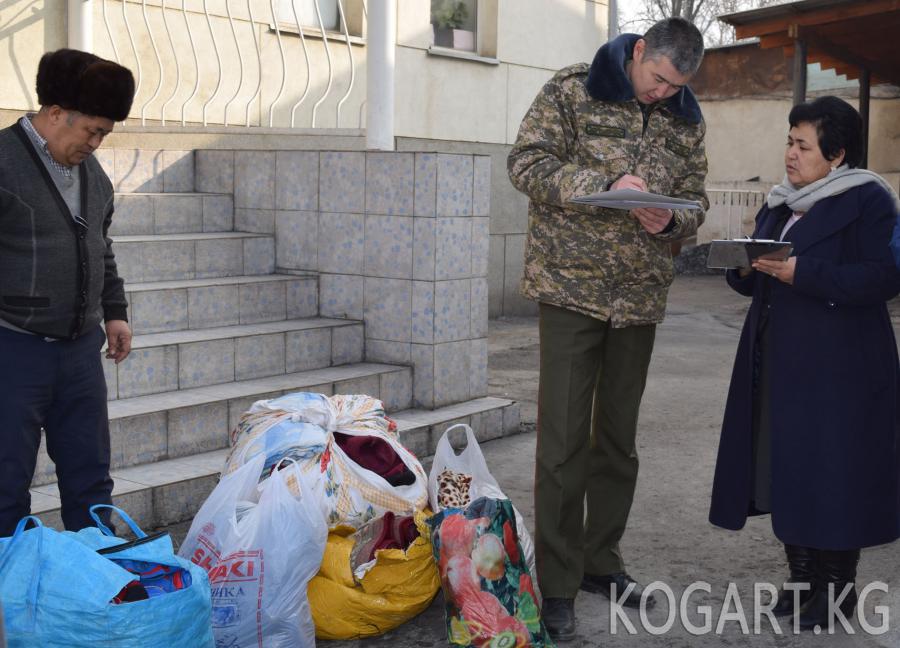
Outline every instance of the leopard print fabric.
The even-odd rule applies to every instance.
[[[446,469],[438,475],[438,503],[441,508],[465,508],[470,502],[470,487],[473,476],[462,473],[457,473],[448,469]]]

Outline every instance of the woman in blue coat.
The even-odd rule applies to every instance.
[[[861,117],[848,103],[831,96],[793,107],[785,156],[786,176],[782,184],[774,188],[756,218],[755,238],[791,241],[794,251],[787,261],[757,260],[751,268],[726,272],[730,287],[753,300],[741,334],[726,406],[711,501],[710,522],[734,531],[743,527],[748,515],[770,514],[774,533],[784,543],[792,583],[809,583],[809,590],[801,593],[799,610],[795,610],[793,588],[782,590],[774,612],[783,616],[798,613],[801,628],[827,627],[829,594],[849,620],[856,603],[855,576],[861,548],[892,542],[900,536],[900,433],[898,429],[898,354],[886,302],[900,293],[900,276],[888,245],[898,214],[898,197],[878,175],[856,168],[862,156]]]

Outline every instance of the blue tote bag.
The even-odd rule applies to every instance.
[[[45,527],[34,517],[23,518],[10,538],[0,538],[0,593],[6,625],[8,648],[39,646],[54,648],[100,647],[104,648],[163,647],[183,646],[212,648],[210,589],[205,571],[174,555],[171,541],[167,534],[146,535],[122,510],[98,504],[90,510],[99,526],[74,533],[57,531]],[[128,585],[144,578],[125,568],[136,565],[154,565],[156,569],[177,574],[183,587],[140,600],[118,604],[112,602]],[[133,530],[138,539],[129,542],[116,538],[100,521],[94,510],[102,507],[113,508]],[[33,521],[36,527],[26,530],[27,521]]]

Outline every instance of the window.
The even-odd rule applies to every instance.
[[[431,0],[431,22],[434,32],[434,46],[472,52],[476,52],[476,39],[478,19],[478,0]]]
[[[332,34],[343,34],[344,30],[338,3],[340,2],[347,23],[346,28],[352,40],[363,36],[364,12],[364,0],[277,0],[275,4],[278,23],[282,31],[295,32],[298,19],[305,35],[314,37],[321,31],[319,16],[321,16],[322,25],[327,32],[331,32],[328,37],[332,39]],[[316,10],[318,4],[318,15]]]

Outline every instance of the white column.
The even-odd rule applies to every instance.
[[[367,75],[367,106],[366,126],[367,148],[371,150],[393,151],[395,147],[394,140],[394,85],[396,22],[396,0],[377,0],[368,4]]]
[[[91,52],[93,51],[93,0],[67,0],[68,46],[70,48]]]
[[[618,11],[617,0],[609,0],[608,11],[608,40],[611,40],[619,35],[618,24]]]

